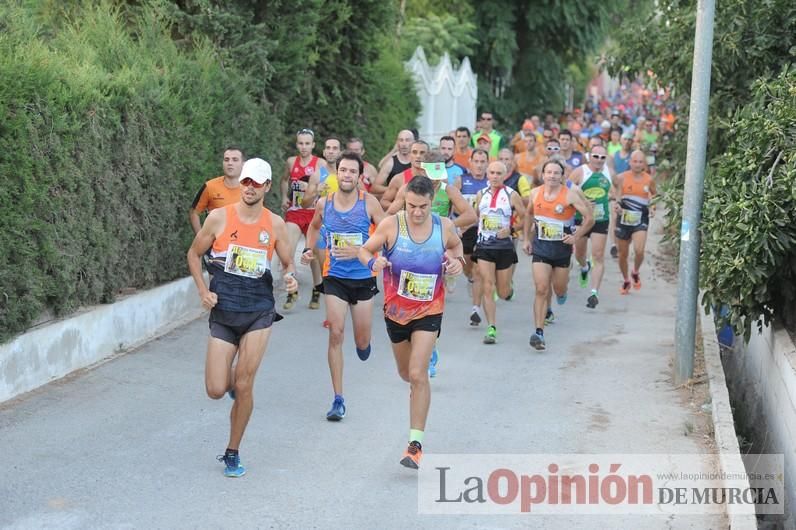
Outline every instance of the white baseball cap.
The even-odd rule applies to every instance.
[[[272,170],[270,164],[264,160],[259,158],[253,158],[246,161],[243,165],[239,180],[242,181],[247,178],[250,178],[259,184],[263,184],[268,181],[272,181]]]

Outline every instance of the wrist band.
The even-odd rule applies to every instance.
[[[373,271],[373,266],[377,258],[373,257],[368,261],[367,265],[370,271]]]

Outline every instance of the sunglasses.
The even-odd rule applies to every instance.
[[[307,128],[303,128],[297,132],[297,136],[300,135],[310,135],[314,138],[315,132],[311,129]]]
[[[605,160],[607,157],[607,155],[593,154],[591,154],[591,157],[597,160]]]
[[[546,147],[547,152],[548,151],[556,152],[560,151],[560,147],[558,146],[550,146]]]
[[[261,188],[265,186],[265,183],[259,183],[248,177],[241,180],[240,183],[242,186],[246,186],[246,187],[250,186],[257,189]]]

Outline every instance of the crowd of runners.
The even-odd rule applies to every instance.
[[[190,209],[190,221],[196,236],[186,258],[204,307],[210,310],[210,336],[206,359],[206,391],[211,398],[232,397],[230,439],[222,460],[227,477],[244,475],[238,449],[253,408],[252,385],[278,313],[296,311],[304,293],[310,311],[325,305],[324,327],[328,328],[327,352],[333,395],[326,419],[339,422],[347,415],[343,389],[343,350],[345,317],[350,312],[356,355],[363,361],[370,357],[373,305],[379,292],[378,274],[382,277],[384,319],[400,377],[410,385],[410,437],[400,463],[413,469],[419,466],[431,392],[429,378],[435,377],[440,356],[437,347],[446,297],[457,291],[457,276],[463,274],[472,307],[462,318],[470,326],[484,326],[484,344],[498,342],[497,300],[513,300],[518,248],[531,259],[535,290],[529,344],[535,350],[546,350],[545,325],[555,321],[552,298],[561,306],[570,298],[569,273],[573,267],[587,308],[597,312],[604,278],[606,252],[619,261],[621,295],[642,288],[641,274],[649,219],[654,215],[656,148],[674,131],[675,115],[664,99],[633,82],[612,100],[592,101],[557,118],[551,113],[529,116],[516,134],[503,136],[495,130],[493,113],[481,112],[474,130],[464,125],[439,138],[421,138],[412,129],[398,131],[394,148],[375,165],[367,162],[363,139],[318,138],[310,127],[295,134],[296,154],[285,160],[279,185],[282,212],[272,212],[263,205],[273,181],[272,165],[231,145],[223,151],[223,176],[208,181],[200,189]],[[287,295],[280,308],[275,295],[272,262],[275,252]],[[312,271],[312,285],[298,289],[294,256]],[[210,275],[209,287],[204,281],[203,266]]]

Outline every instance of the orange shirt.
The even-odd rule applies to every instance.
[[[197,213],[208,212],[221,207],[236,203],[240,201],[240,187],[230,188],[225,185],[225,177],[221,176],[210,180],[204,183],[194,199],[192,207]]]
[[[516,156],[516,164],[518,172],[527,176],[536,176],[537,169],[543,160],[543,157],[537,154],[526,151]]]
[[[463,167],[469,171],[469,167],[470,157],[472,153],[473,149],[467,148],[466,152],[463,153],[456,149],[453,156],[453,161],[457,164]]]

